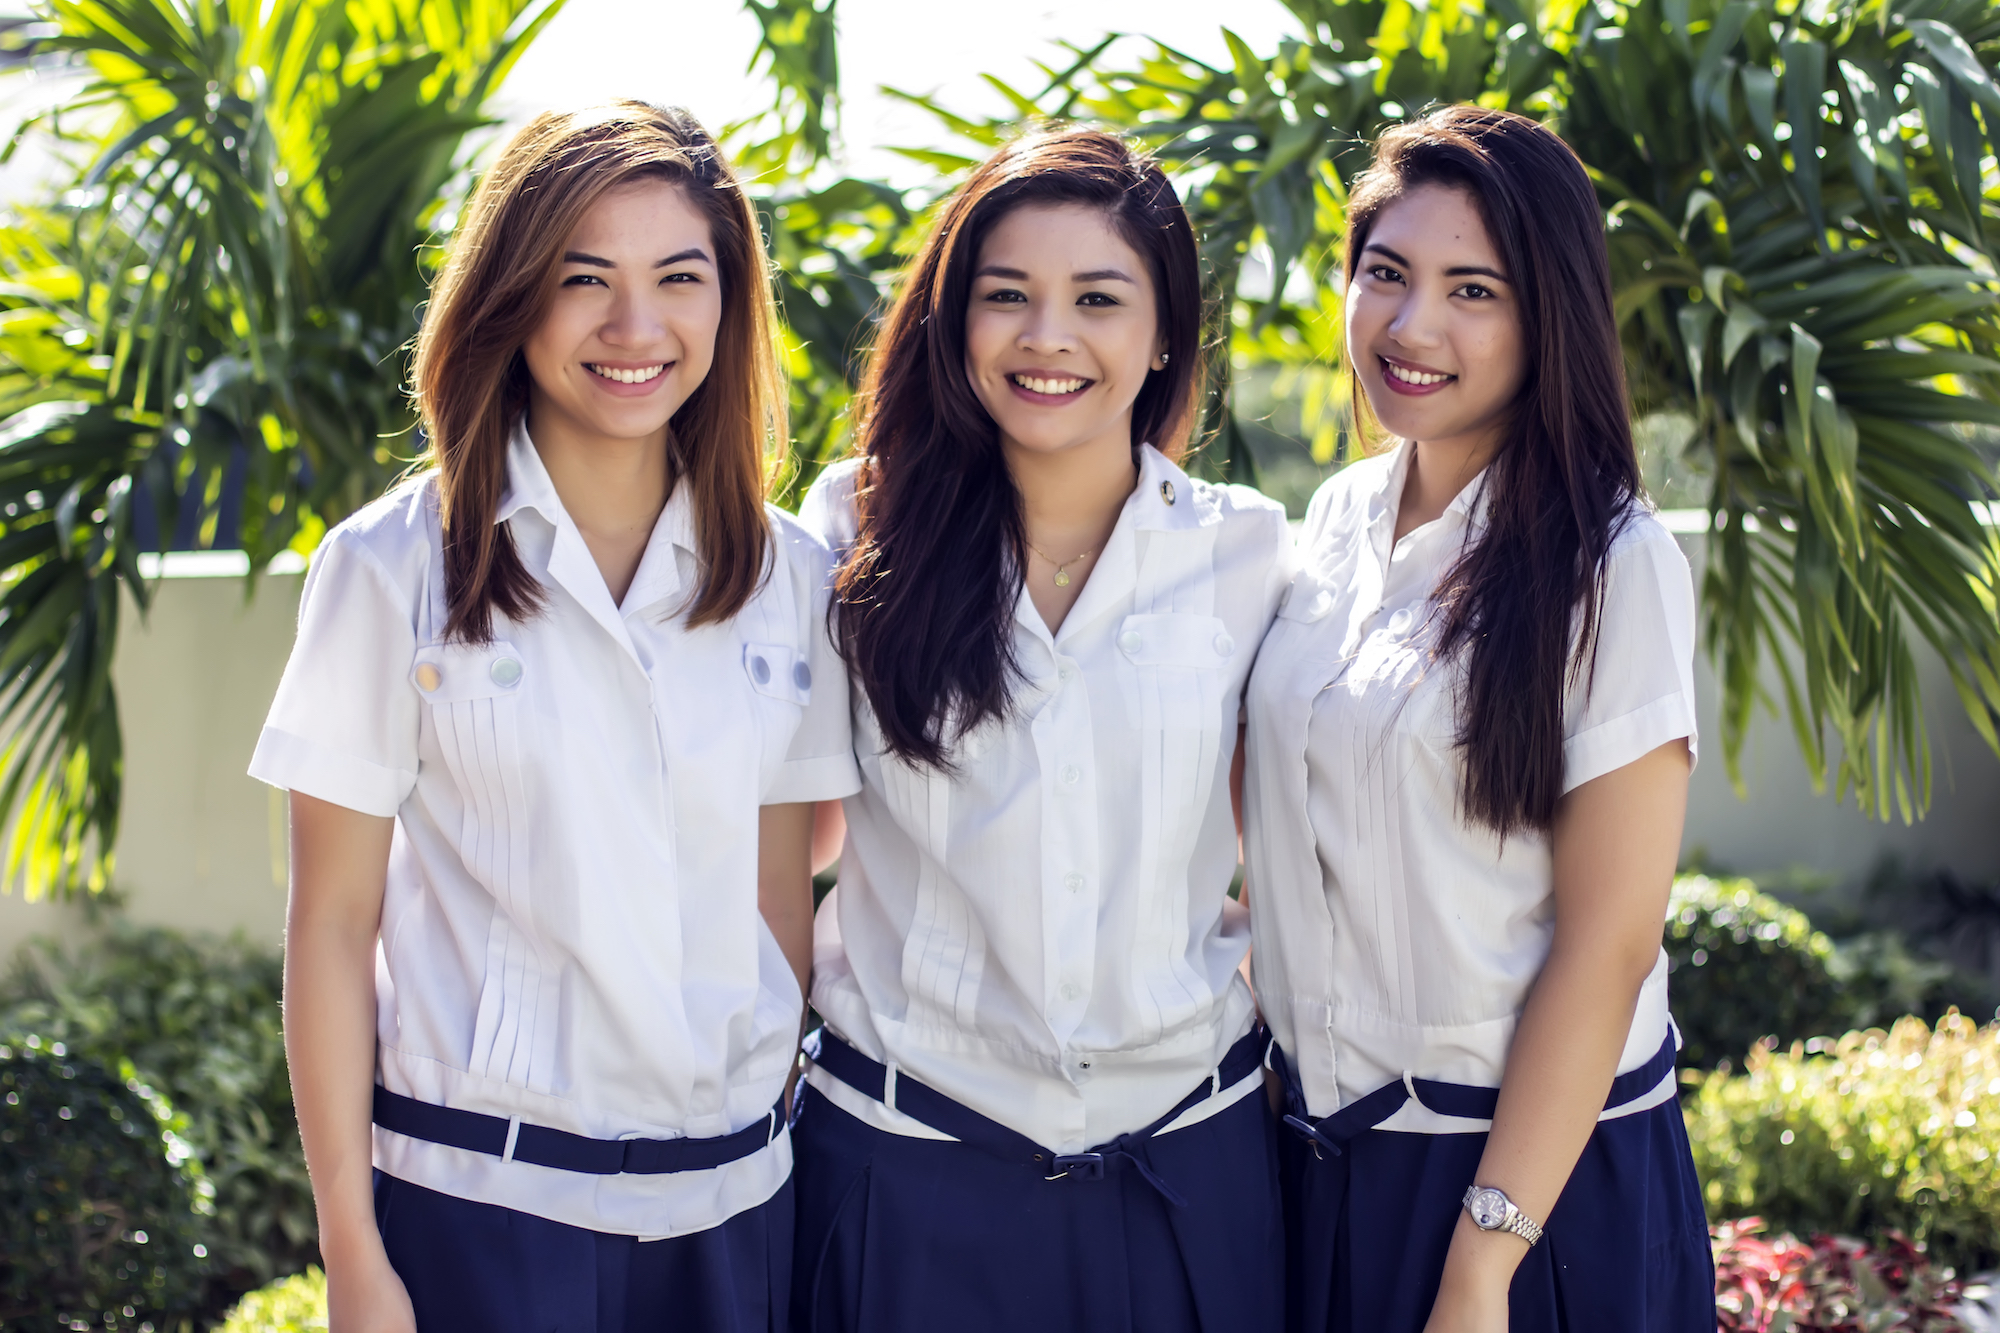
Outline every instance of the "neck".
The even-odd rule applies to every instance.
[[[665,505],[671,485],[664,432],[635,439],[608,437],[580,429],[562,414],[550,410],[532,393],[528,414],[529,436],[569,517],[587,536],[651,531]]]
[[[1497,431],[1433,441],[1410,441],[1411,455],[1399,505],[1395,534],[1396,539],[1442,515],[1469,483],[1477,476],[1497,451],[1501,436]]]
[[[1078,446],[1051,452],[1025,449],[1003,438],[1002,446],[1014,482],[1022,498],[1024,524],[1029,542],[1056,561],[1064,561],[1082,552],[1100,550],[1138,479],[1128,431],[1119,431]]]

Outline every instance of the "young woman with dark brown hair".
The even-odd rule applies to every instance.
[[[584,113],[540,116],[514,138],[474,194],[428,306],[414,365],[429,467],[328,533],[308,575],[297,642],[250,770],[291,793],[293,873],[286,950],[286,1045],[318,1211],[333,1330],[621,1330],[669,1326],[768,1333],[785,1327],[792,1242],[788,1111],[810,948],[812,803],[855,790],[845,677],[826,632],[829,559],[824,544],[762,501],[769,456],[785,437],[768,285],[754,211],[707,133],[685,113],[624,101]]]
[[[1543,1333],[1596,1330],[1710,1333],[1714,1285],[1700,1193],[1678,1107],[1661,926],[1678,851],[1695,740],[1693,591],[1681,551],[1644,501],[1631,436],[1599,202],[1583,167],[1555,134],[1518,114],[1456,106],[1389,130],[1348,202],[1347,358],[1369,407],[1397,444],[1336,474],[1313,499],[1301,539],[1303,566],[1260,653],[1250,691],[1245,856],[1256,897],[1254,977],[1289,1083],[1285,1141],[1295,1328],[1313,1333]]]
[[[826,473],[801,512],[841,550],[837,627],[856,690],[862,791],[848,801],[839,884],[818,915],[813,1002],[825,1019],[800,1123],[795,1323],[801,1330],[1264,1333],[1278,1325],[1281,1253],[1273,1139],[1250,995],[1238,969],[1249,943],[1243,909],[1227,896],[1238,853],[1231,809],[1241,690],[1288,573],[1283,511],[1251,490],[1195,482],[1179,466],[1201,393],[1201,285],[1195,241],[1178,199],[1155,163],[1114,137],[1086,129],[1032,132],[995,153],[942,208],[888,315],[859,401],[857,458]]]

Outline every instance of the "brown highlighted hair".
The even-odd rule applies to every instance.
[[[1563,787],[1563,705],[1567,686],[1594,668],[1596,633],[1610,547],[1642,494],[1614,309],[1601,206],[1583,165],[1557,134],[1518,114],[1466,105],[1444,108],[1382,134],[1373,166],[1356,181],[1349,203],[1345,273],[1351,286],[1373,225],[1384,207],[1420,185],[1461,189],[1472,197],[1517,292],[1528,371],[1501,445],[1485,473],[1487,527],[1440,581],[1440,660],[1462,652],[1467,660],[1457,719],[1465,814],[1501,835],[1550,827]]]
[[[1101,210],[1149,267],[1167,366],[1149,373],[1133,405],[1132,444],[1150,443],[1174,459],[1186,450],[1202,386],[1202,290],[1197,244],[1180,200],[1152,157],[1113,135],[1085,128],[1053,127],[1027,133],[997,151],[946,201],[909,269],[872,352],[853,416],[861,464],[856,480],[858,538],[837,576],[841,649],[854,679],[866,693],[890,751],[913,763],[950,768],[948,750],[957,736],[1005,713],[1014,676],[1013,617],[1027,565],[1020,497],[1002,455],[997,426],[976,396],[967,377],[965,321],[980,245],[1002,217],[1021,206],[1078,204]]]
[[[719,272],[722,306],[712,370],[669,421],[666,444],[672,485],[689,485],[702,574],[687,616],[691,625],[727,621],[749,600],[763,576],[770,542],[763,500],[770,478],[769,449],[786,438],[785,401],[775,355],[772,298],[755,211],[711,137],[689,113],[628,100],[578,112],[541,114],[516,134],[473,194],[431,295],[414,354],[414,391],[441,497],[448,640],[490,641],[494,613],[519,621],[537,613],[545,593],[522,563],[507,529],[494,521],[506,488],[509,433],[528,403],[530,378],[522,348],[548,310],[567,237],[605,192],[639,180],[664,180],[680,186],[709,223]]]

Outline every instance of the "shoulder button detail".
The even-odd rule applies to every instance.
[[[1176,490],[1171,480],[1163,480],[1160,484],[1160,493],[1163,500],[1170,507],[1176,503]]]
[[[442,683],[442,676],[438,666],[428,662],[422,662],[415,668],[415,680],[419,688],[426,693],[435,692]]]
[[[1230,635],[1225,633],[1216,635],[1212,644],[1218,656],[1226,658],[1232,655],[1234,647],[1234,641]]]
[[[796,688],[802,692],[810,690],[812,683],[812,673],[810,667],[804,660],[795,663],[793,671],[793,681]]]
[[[518,659],[511,657],[500,657],[493,662],[490,669],[490,675],[495,684],[505,687],[511,687],[520,681],[524,669]]]
[[[1145,644],[1142,637],[1137,631],[1126,631],[1119,637],[1118,646],[1128,654],[1137,654]]]
[[[769,683],[771,676],[771,668],[766,658],[760,654],[750,659],[750,672],[755,682],[759,685],[764,685]]]

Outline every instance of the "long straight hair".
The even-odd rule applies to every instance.
[[[909,270],[870,356],[856,407],[858,537],[838,574],[838,624],[843,657],[870,702],[889,750],[909,762],[946,769],[955,738],[1006,712],[1016,669],[1011,626],[1027,565],[1021,501],[1001,450],[998,427],[976,396],[967,377],[965,319],[981,244],[1001,218],[1021,206],[1079,204],[1101,210],[1149,267],[1167,363],[1149,373],[1132,408],[1133,447],[1149,442],[1172,458],[1184,454],[1201,390],[1202,279],[1193,232],[1177,195],[1153,159],[1115,136],[1087,128],[1057,127],[1028,133],[998,150],[946,201]]]
[[[1472,197],[1518,293],[1528,373],[1485,479],[1486,527],[1440,581],[1438,659],[1466,658],[1456,722],[1463,763],[1463,812],[1503,837],[1522,829],[1547,830],[1563,787],[1563,712],[1566,689],[1592,670],[1608,552],[1643,489],[1632,437],[1601,210],[1585,168],[1557,135],[1524,116],[1472,106],[1452,106],[1387,131],[1350,195],[1345,273],[1351,286],[1373,225],[1384,207],[1420,185],[1462,189]]]
[[[510,430],[527,406],[531,381],[522,347],[549,310],[565,245],[575,226],[606,192],[634,181],[657,179],[676,184],[709,222],[723,302],[712,369],[669,421],[666,446],[672,484],[690,487],[701,576],[687,616],[691,626],[728,620],[748,601],[763,576],[770,541],[762,503],[770,478],[769,449],[785,437],[785,411],[773,340],[772,296],[754,209],[709,134],[686,112],[628,100],[574,113],[542,113],[516,134],[474,193],[432,293],[414,353],[414,395],[437,473],[442,515],[448,640],[489,642],[495,613],[520,621],[539,611],[545,592],[524,566],[507,529],[495,521],[506,484]]]

